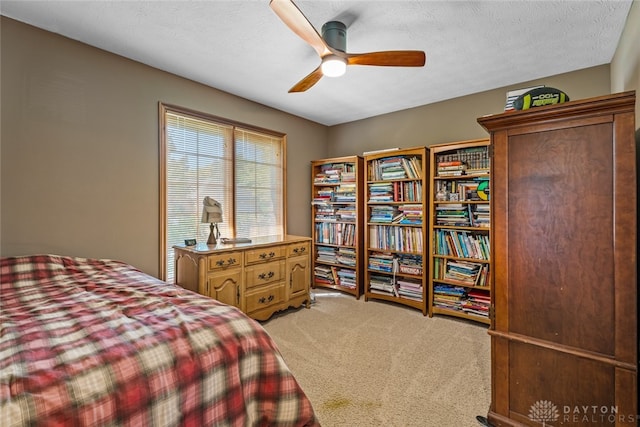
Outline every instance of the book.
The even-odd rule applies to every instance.
[[[338,276],[336,267],[331,267],[331,270],[333,281],[334,284],[339,285],[340,283],[339,277]]]
[[[224,244],[228,244],[247,243],[251,243],[252,241],[251,239],[247,238],[221,238],[221,242]]]
[[[363,156],[364,156],[381,153],[391,151],[395,151],[400,149],[396,147],[397,148],[390,148],[377,150],[367,151],[363,152]]]
[[[437,166],[440,167],[460,166],[463,164],[462,161],[458,161],[460,160],[456,161],[444,161],[438,162]]]

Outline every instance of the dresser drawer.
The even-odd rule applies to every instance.
[[[245,268],[245,285],[247,289],[267,284],[269,283],[281,281],[285,279],[285,261],[283,260],[254,265]]]
[[[227,253],[214,254],[207,256],[208,265],[207,267],[210,272],[222,269],[226,269],[232,267],[241,267],[243,260],[243,252],[225,252]]]
[[[246,312],[250,314],[255,311],[263,309],[283,302],[285,295],[285,288],[284,283],[279,283],[260,288],[246,294]]]
[[[287,247],[287,255],[288,257],[292,257],[306,255],[310,252],[310,246],[309,242],[299,242],[301,243],[292,244]]]
[[[245,251],[247,265],[262,262],[278,259],[284,258],[286,254],[286,246],[280,245],[282,246],[278,246],[264,247]]]

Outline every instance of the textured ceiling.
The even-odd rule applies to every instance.
[[[334,125],[571,71],[610,63],[633,1],[415,1],[295,1],[297,5],[319,32],[324,22],[338,19],[347,25],[347,52],[354,53],[387,50],[424,50],[427,55],[426,66],[417,68],[350,66],[344,76],[337,78],[326,77],[306,92],[289,94],[288,89],[318,66],[320,61],[314,50],[285,26],[270,8],[268,0],[201,1],[0,1],[1,14],[222,90],[326,125]]]

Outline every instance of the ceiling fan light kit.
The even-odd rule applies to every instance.
[[[340,57],[336,55],[329,55],[324,57],[322,61],[321,68],[323,75],[329,77],[337,77],[341,76],[346,73],[347,62],[345,59]]]
[[[295,33],[313,48],[321,59],[321,63],[318,67],[292,87],[288,92],[302,92],[307,90],[317,83],[323,76],[336,77],[344,74],[348,65],[388,66],[417,67],[425,66],[426,56],[423,51],[407,50],[373,52],[357,54],[346,53],[346,25],[338,21],[329,21],[322,26],[322,37],[295,4],[290,0],[270,0],[270,6],[276,15]]]

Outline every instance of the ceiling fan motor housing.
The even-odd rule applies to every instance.
[[[328,45],[337,50],[344,52],[346,52],[346,26],[344,23],[337,21],[329,21],[323,25],[321,29],[322,37]]]

